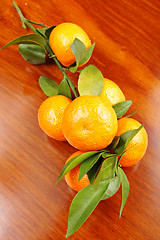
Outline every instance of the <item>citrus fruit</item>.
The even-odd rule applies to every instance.
[[[83,188],[90,184],[90,182],[88,178],[88,175],[86,174],[82,177],[80,181],[78,181],[80,168],[80,164],[78,165],[65,175],[65,180],[68,185],[74,190],[78,192],[79,191]],[[78,151],[74,153],[67,159],[66,163],[73,158],[85,152],[79,151]]]
[[[124,167],[128,167],[133,165],[137,163],[141,160],[145,153],[147,148],[148,142],[148,136],[146,131],[144,127],[133,137],[133,138],[128,145],[126,149],[129,149],[122,157],[120,161],[120,165]],[[118,130],[116,135],[118,136],[127,131],[139,128],[141,125],[138,121],[132,118],[123,118],[118,120]]]
[[[125,101],[125,97],[123,93],[117,84],[111,80],[110,80],[106,78],[104,78],[104,85],[101,93],[100,96],[105,99],[108,100],[111,105],[113,105],[123,101]]]
[[[75,58],[73,53],[70,47],[75,39],[76,38],[78,38],[85,46],[87,50],[91,45],[91,42],[88,36],[84,30],[79,26],[73,23],[68,23],[67,21],[66,23],[62,23],[56,26],[52,31],[49,38],[49,43],[52,50],[56,56],[57,58],[61,63],[63,65],[66,67],[70,66],[71,64],[75,62]]]
[[[50,97],[43,101],[39,108],[38,113],[38,118],[39,124],[42,130],[49,136],[57,140],[64,141],[66,140],[62,132],[62,120],[64,112],[64,111],[68,105],[71,101],[70,99],[64,96],[60,95],[58,95]]]
[[[108,146],[111,142],[116,134],[117,130],[117,117],[115,112],[111,105],[105,100],[98,96],[91,96],[81,96],[75,99],[69,104],[64,113],[62,124],[62,130],[64,135],[69,143],[74,147],[79,150],[86,151],[99,150],[104,148]]]

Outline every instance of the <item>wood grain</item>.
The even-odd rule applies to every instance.
[[[121,196],[120,190],[114,197],[100,203],[96,209],[84,224],[70,239],[80,240],[85,239],[99,239],[160,240],[160,230],[159,226],[160,214],[160,156],[160,126],[159,122],[160,114],[160,0],[131,0],[97,1],[87,0],[81,1],[65,0],[57,1],[53,0],[47,1],[24,1],[16,0],[26,18],[43,23],[49,26],[63,22],[73,22],[81,26],[89,35],[91,39],[96,45],[92,58],[89,63],[95,65],[102,71],[103,75],[115,81],[123,91],[127,99],[131,99],[133,102],[130,112],[138,110],[135,116],[137,120],[144,124],[149,136],[149,145],[146,154],[139,164],[131,168],[124,169],[130,182],[130,194],[121,219],[119,221],[119,212]],[[65,142],[56,141],[46,136],[38,126],[37,111],[41,103],[46,97],[41,90],[38,83],[39,76],[44,75],[53,79],[59,83],[62,79],[61,73],[54,64],[34,66],[24,61],[17,50],[17,46],[13,46],[0,52],[0,179],[0,240],[38,240],[65,239],[69,206],[75,194],[66,184],[63,179],[56,187],[55,183],[66,160],[75,149]],[[32,31],[23,29],[17,13],[10,0],[0,1],[0,47],[17,37]],[[76,77],[70,73],[71,80],[76,83]]]

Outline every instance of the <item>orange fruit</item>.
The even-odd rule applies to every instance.
[[[62,132],[62,120],[64,112],[64,111],[68,105],[71,101],[70,99],[64,96],[60,95],[58,95],[50,97],[43,101],[39,108],[38,113],[38,118],[39,124],[42,130],[49,136],[57,140],[63,141],[67,141],[66,140]]]
[[[120,165],[123,167],[128,167],[133,165],[137,163],[141,160],[145,153],[147,148],[148,142],[148,136],[146,131],[144,127],[133,137],[133,138],[128,145],[126,149],[129,149],[122,157],[120,161]],[[118,130],[116,135],[118,136],[127,131],[139,128],[141,124],[136,120],[132,118],[123,118],[118,120]]]
[[[117,117],[115,112],[111,105],[105,100],[98,96],[80,96],[72,101],[65,110],[62,123],[62,130],[64,135],[69,143],[74,147],[79,150],[86,151],[99,150],[104,148],[108,146],[111,142],[116,134],[117,130]]]
[[[75,58],[73,53],[70,47],[75,39],[76,38],[78,38],[85,46],[87,50],[91,45],[91,42],[88,36],[84,30],[79,26],[75,24],[66,22],[67,23],[62,23],[56,26],[52,31],[49,38],[49,43],[52,50],[56,56],[57,58],[61,63],[63,65],[66,67],[67,67],[74,63],[75,62]]]
[[[125,101],[125,97],[123,93],[117,84],[111,80],[110,80],[106,78],[104,78],[104,85],[101,93],[100,96],[105,99],[109,101],[108,102],[112,105],[116,104],[120,102]]]
[[[89,179],[87,174],[86,174],[82,177],[80,181],[78,181],[80,168],[80,164],[78,165],[65,175],[65,180],[66,182],[69,186],[70,187],[74,190],[78,192],[79,191],[83,188],[89,185],[90,183]],[[67,159],[66,163],[73,158],[85,152],[79,151],[78,151],[74,153]]]

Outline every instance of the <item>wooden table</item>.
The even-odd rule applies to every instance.
[[[91,239],[160,240],[160,151],[160,34],[160,0],[133,0],[95,1],[65,0],[57,1],[53,0],[47,1],[38,0],[32,1],[24,1],[16,0],[26,18],[43,23],[49,26],[63,22],[73,22],[81,26],[89,35],[92,41],[96,43],[94,52],[89,64],[93,64],[100,69],[104,76],[111,79],[117,83],[123,91],[127,99],[131,99],[133,102],[130,112],[137,110],[134,118],[144,124],[149,136],[149,143],[147,152],[141,162],[133,167],[124,169],[130,183],[130,193],[120,221],[119,214],[121,195],[120,191],[113,197],[100,203],[86,222],[70,239],[80,240]],[[66,142],[60,142],[47,137],[39,127],[37,119],[37,112],[41,103],[46,97],[39,87],[38,79],[42,75],[49,77],[59,83],[63,78],[56,65],[52,64],[35,66],[24,61],[18,52],[18,46],[13,46],[0,52],[0,167],[0,240],[38,240],[65,239],[69,207],[75,194],[66,184],[63,179],[56,187],[55,183],[66,160],[76,150]],[[13,39],[24,34],[31,33],[30,29],[23,29],[18,15],[10,0],[0,1],[0,27],[1,31],[0,42],[1,47]],[[75,76],[70,74],[71,80],[76,81]]]

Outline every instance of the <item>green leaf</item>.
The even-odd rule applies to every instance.
[[[91,45],[87,50],[85,55],[82,60],[81,60],[79,65],[83,64],[89,60],[93,52],[95,45],[95,43]]]
[[[93,184],[96,189],[100,181],[103,181],[108,179],[112,177],[116,171],[117,167],[117,156],[113,156],[111,157],[106,158],[103,162],[100,170],[98,174],[96,180],[95,178],[94,184]]]
[[[85,67],[81,72],[79,76],[78,83],[78,90],[80,94],[80,96],[87,95],[94,95],[99,96],[102,90],[104,82],[103,77],[103,76],[100,70],[93,65],[88,65],[90,66]]]
[[[39,45],[31,44],[20,44],[19,47],[19,51],[24,60],[25,60],[32,64],[36,65],[40,64],[44,64],[46,61],[46,54],[45,50],[40,47]]]
[[[80,181],[83,176],[90,170],[99,159],[101,157],[102,153],[100,153],[102,152],[98,153],[88,158],[84,161],[82,162],[80,168],[79,177],[78,181]]]
[[[119,142],[120,138],[120,136],[115,136],[111,143],[108,147],[108,149],[113,149],[111,150],[115,149]]]
[[[86,48],[84,44],[77,38],[75,38],[75,39],[70,47],[75,57],[76,61],[76,66],[70,69],[70,71],[74,73],[74,71],[75,73],[77,69],[79,64],[84,57],[87,51],[86,52]]]
[[[129,193],[129,189],[130,189],[128,180],[126,175],[123,170],[119,167],[118,166],[118,171],[120,175],[120,179],[122,187],[122,197],[120,211],[119,218],[120,218],[124,207],[128,197]]]
[[[12,45],[27,44],[35,44],[41,46],[42,49],[45,49],[45,41],[41,35],[34,33],[33,34],[29,34],[21,36],[15,39],[7,44],[0,49],[4,49]]]
[[[58,89],[59,85],[55,82],[49,78],[44,76],[40,76],[39,80],[39,84],[41,88],[45,95],[47,95],[49,97],[56,95],[58,95]]]
[[[48,28],[48,27],[44,28],[37,28],[36,31],[42,35],[44,37],[46,37],[45,33]]]
[[[116,154],[115,154],[108,152],[103,152],[102,155],[103,158],[106,158],[114,156],[114,157],[118,155]]]
[[[101,181],[108,179],[112,177],[116,170],[117,156],[114,156],[106,158],[102,164],[101,171],[100,169],[101,173]]]
[[[48,39],[49,39],[50,34],[52,31],[57,25],[54,25],[50,27],[38,28],[36,29],[42,36]]]
[[[83,64],[89,60],[92,54],[95,44],[91,45],[87,50],[85,46],[77,37],[72,44],[71,47],[71,48],[76,60],[76,64],[77,65],[73,66],[75,64],[72,64],[69,68],[69,70],[73,73],[75,73],[76,72],[79,65]]]
[[[102,171],[101,173],[101,167],[93,183],[94,188],[97,189],[101,180],[101,175]]]
[[[129,143],[137,133],[141,130],[144,125],[142,125],[137,129],[135,129],[127,131],[120,135],[119,142],[115,149],[114,148],[114,153],[118,154],[118,155],[122,154],[124,150],[125,150]]]
[[[107,191],[105,192],[105,196],[104,194],[102,201],[103,200],[107,199],[112,196],[119,190],[121,182],[120,179],[120,175],[118,175],[112,179],[111,180],[108,187]]]
[[[45,30],[45,34],[48,39],[49,39],[49,37],[52,31],[57,25],[53,25],[49,27]]]
[[[118,118],[119,118],[125,114],[128,110],[130,107],[132,103],[132,101],[130,100],[126,100],[128,101],[124,101],[116,104],[112,106],[114,109],[116,113],[117,117]]]
[[[138,112],[136,111],[135,111],[130,114],[123,117],[123,118],[127,118],[132,116],[136,113]]]
[[[90,184],[94,184],[93,183],[98,172],[100,167],[103,160],[103,158],[100,158],[94,165],[87,173],[90,183]]]
[[[71,99],[72,99],[71,94],[70,88],[66,79],[67,78],[64,78],[59,85],[58,89],[58,93],[59,95],[63,95]]]
[[[68,221],[68,228],[66,236],[66,238],[70,236],[80,228],[81,226],[87,219],[96,207],[103,197],[108,187],[108,182],[104,182],[106,181],[99,183],[99,187],[95,190],[92,185],[89,185],[77,193],[72,202],[70,207]]]
[[[79,164],[85,160],[93,155],[96,155],[94,154],[98,153],[98,151],[93,151],[89,152],[86,152],[73,158],[69,161],[66,163],[61,172],[58,179],[56,185],[63,177],[64,176],[71,170]]]

